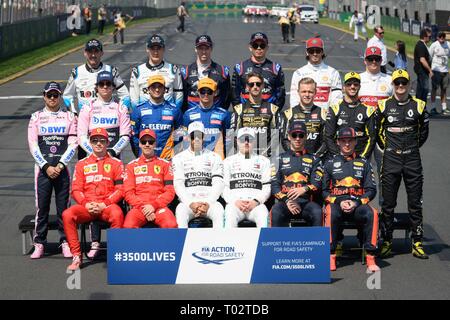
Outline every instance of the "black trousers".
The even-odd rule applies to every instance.
[[[271,223],[272,227],[285,227],[289,226],[289,220],[297,217],[305,219],[309,224],[311,226],[322,226],[322,209],[317,203],[313,202],[309,202],[303,201],[298,203],[302,209],[300,215],[293,215],[289,210],[285,202],[280,201],[272,207],[271,214]]]
[[[180,23],[178,27],[177,26],[177,30],[183,32],[185,31],[185,27],[184,25],[185,21],[185,17],[184,16],[180,16],[179,17],[178,16]]]
[[[295,39],[295,35],[296,25],[295,23],[291,23],[290,26],[291,39],[293,40]]]
[[[99,34],[103,34],[104,30],[105,22],[105,20],[99,20],[98,23],[98,32]]]
[[[47,239],[48,227],[48,222],[53,189],[55,192],[55,197],[56,211],[58,219],[58,230],[61,242],[67,239],[66,238],[63,226],[62,215],[63,211],[68,208],[70,191],[70,176],[67,168],[61,172],[61,174],[55,179],[49,178],[46,173],[39,168],[37,168],[35,172],[35,183],[36,205],[35,233],[34,240],[35,243],[45,243]]]
[[[91,22],[92,22],[90,19],[89,21],[85,21],[86,23],[86,34],[90,34],[91,30]]]
[[[290,25],[288,24],[282,24],[281,26],[282,32],[283,42],[289,42],[289,31]]]
[[[331,253],[335,253],[337,243],[337,239],[340,229],[341,222],[350,219],[354,220],[358,226],[362,228],[362,240],[364,244],[364,248],[369,252],[374,252],[377,248],[378,226],[379,226],[378,219],[378,213],[368,205],[360,205],[351,213],[344,213],[341,209],[339,204],[333,204],[335,203],[326,205],[325,222],[325,226],[330,227],[331,236],[330,249]]]
[[[422,241],[423,235],[423,221],[422,206],[423,184],[423,172],[420,154],[418,150],[412,152],[407,154],[398,154],[393,151],[385,150],[383,158],[381,179],[382,177],[382,194],[383,198],[382,209],[382,235],[384,240],[391,241],[393,233],[394,210],[397,204],[397,197],[402,177],[404,181],[407,195],[408,210],[410,215],[410,220],[412,228],[412,238],[416,241]]]

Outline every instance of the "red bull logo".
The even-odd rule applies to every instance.
[[[302,174],[298,172],[296,172],[292,174],[284,177],[284,181],[285,183],[289,182],[294,183],[308,183],[308,178],[306,177]]]
[[[336,187],[348,187],[346,188],[355,187],[360,187],[360,181],[355,179],[352,177],[345,177],[344,179],[338,180],[336,181],[335,186]]]

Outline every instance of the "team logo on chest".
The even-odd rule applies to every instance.
[[[154,168],[154,173],[156,174],[160,174],[161,170],[161,167],[157,165],[155,165]]]
[[[89,164],[91,165],[84,166],[84,174],[96,173],[98,172],[98,168],[97,164]]]
[[[111,171],[111,164],[104,164],[104,170],[107,174],[108,173]]]

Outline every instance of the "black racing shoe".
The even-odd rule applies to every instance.
[[[380,255],[379,253],[380,258],[386,258],[391,256],[392,254],[392,241],[387,241],[385,240],[382,245],[380,251]]]
[[[428,259],[429,257],[425,252],[423,248],[423,245],[421,241],[416,241],[418,242],[413,242],[412,248],[412,252],[413,256],[418,258],[421,259]]]

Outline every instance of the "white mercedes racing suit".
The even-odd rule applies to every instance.
[[[292,77],[290,91],[290,107],[298,106],[300,99],[298,92],[298,84],[300,80],[306,77],[312,78],[316,83],[316,94],[314,98],[314,104],[322,108],[327,108],[332,102],[342,98],[342,82],[338,71],[322,62],[318,65],[314,65],[309,62],[306,65],[296,70]]]
[[[165,81],[166,92],[164,96],[166,100],[176,105],[176,107],[180,110],[183,102],[183,87],[182,80],[179,68],[176,65],[163,61],[159,65],[153,66],[149,64],[149,62],[144,63],[136,67],[133,67],[130,80],[130,95],[132,108],[135,108],[136,106],[149,100],[150,95],[149,95],[147,82],[150,76],[155,75],[160,75],[164,77]]]
[[[391,77],[383,73],[372,74],[367,72],[360,73],[361,79],[361,85],[359,93],[359,97],[361,102],[367,105],[377,108],[379,100],[385,99],[393,94],[393,89],[391,83]]]
[[[212,220],[214,228],[223,228],[224,216],[224,210],[221,204],[217,200],[220,196],[223,190],[223,162],[218,154],[207,149],[204,149],[197,154],[189,148],[175,156],[172,160],[172,164],[174,176],[174,188],[180,202],[176,209],[176,219],[179,228],[187,228],[190,220],[194,218],[194,214],[189,205],[194,202],[206,202],[210,205],[206,216]]]
[[[64,102],[69,109],[76,114],[86,105],[97,98],[97,94],[95,88],[98,73],[102,71],[107,71],[111,72],[113,76],[115,89],[117,90],[117,95],[121,103],[129,109],[131,106],[129,94],[128,90],[120,76],[116,67],[101,63],[97,69],[93,69],[86,64],[81,65],[72,69],[68,82],[63,94]],[[75,105],[75,96],[78,103],[76,108]]]
[[[229,157],[224,160],[224,190],[222,196],[227,203],[225,210],[225,228],[237,227],[238,223],[245,219],[255,222],[258,228],[268,226],[268,210],[264,203],[269,199],[271,192],[270,180],[271,172],[269,159],[264,156],[253,153],[248,159],[243,153],[238,153]],[[244,213],[237,208],[235,204],[236,200],[256,200],[258,204],[253,210],[248,213]]]

